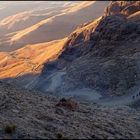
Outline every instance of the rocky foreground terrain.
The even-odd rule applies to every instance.
[[[80,139],[82,138],[86,139],[91,138],[89,139],[106,138],[110,139],[113,138],[140,138],[140,111],[138,108],[137,110],[126,106],[119,108],[105,108],[92,104],[79,103],[72,99],[68,100],[66,99],[54,98],[54,97],[32,91],[33,92],[29,91],[13,87],[13,86],[0,83],[0,139],[28,138],[66,139],[71,139],[76,138]]]

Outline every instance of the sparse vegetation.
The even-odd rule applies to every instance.
[[[63,98],[59,101],[60,102],[56,104],[56,106],[65,107],[71,110],[75,110],[77,108],[78,104],[78,103],[70,98],[68,99]]]
[[[15,130],[16,129],[16,125],[14,124],[10,124],[6,125],[4,129],[5,133],[10,134],[12,134]]]
[[[63,139],[64,137],[62,133],[57,133],[56,138],[59,139]]]

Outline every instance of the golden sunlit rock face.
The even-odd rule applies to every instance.
[[[86,1],[84,2],[58,2],[57,4],[52,2],[38,2],[28,3],[29,6],[27,6],[26,2],[18,5],[20,9],[16,8],[16,3],[10,3],[6,4],[6,3],[1,4],[1,8],[0,10],[4,10],[9,9],[9,11],[5,17],[0,16],[0,51],[1,49],[0,56],[0,78],[12,78],[31,73],[35,74],[40,72],[42,68],[44,63],[51,60],[56,59],[62,52],[65,46],[65,42],[68,42],[67,35],[70,33],[81,24],[88,22],[101,15],[102,15],[104,8],[109,2],[98,3],[94,1]],[[80,28],[75,31],[77,34],[81,33],[84,29],[90,27],[85,27],[80,29]],[[92,24],[87,26],[91,26],[95,23],[90,23]],[[15,10],[11,9],[15,7]],[[11,10],[11,15],[9,14]]]
[[[0,78],[10,78],[23,75],[28,73],[32,73],[34,74],[39,72],[41,70],[37,68],[40,68],[43,64],[43,63],[57,58],[62,51],[65,43],[66,38],[61,40],[58,40],[46,43],[42,43],[34,45],[28,45],[16,51],[11,52],[9,53],[5,53],[1,52],[0,55],[0,60],[1,58],[0,65]]]
[[[75,12],[77,12],[82,9],[87,7],[95,3],[96,2],[83,2],[79,4],[78,4],[68,8],[68,9],[61,11],[63,12],[57,15],[55,15],[50,18],[43,20],[36,24],[30,27],[25,29],[18,32],[12,37],[10,41],[13,42],[20,40],[20,39],[34,31],[37,30],[37,29],[45,24],[53,24],[51,23],[56,21],[54,20],[58,17],[59,19],[59,17],[61,18],[66,15],[69,16],[69,14],[75,13],[76,14]],[[57,24],[56,25],[57,27]]]
[[[0,60],[1,58],[0,65],[0,78],[13,78],[27,74],[36,74],[40,72],[42,70],[43,64],[47,62],[55,59],[62,53],[65,46],[65,45],[69,40],[68,38],[64,38],[64,39],[57,40],[49,42],[36,44],[32,45],[27,45],[24,47],[15,51],[9,52],[0,52]],[[99,24],[97,23],[101,20],[101,16],[100,18],[91,23],[87,25],[85,25],[81,28],[76,29],[72,34],[76,34],[78,35],[83,32],[88,32],[89,29],[89,32],[94,32],[95,27]],[[88,37],[87,38],[88,40]]]
[[[94,79],[91,75],[96,76],[92,69],[96,64],[93,59],[91,59],[94,63],[90,66],[89,57],[91,56],[99,59],[97,62],[100,64],[100,56],[105,56],[104,60],[113,53],[114,46],[116,46],[115,42],[120,42],[127,43],[123,40],[127,37],[131,37],[128,39],[134,41],[136,49],[139,49],[137,48],[139,29],[139,3],[131,3],[126,11],[125,7],[128,3],[115,2],[111,2],[106,9],[104,14],[101,14],[108,3],[109,2],[99,2],[92,1],[88,2],[84,2],[70,3],[70,5],[67,3],[58,6],[57,12],[52,10],[48,11],[52,14],[47,14],[48,18],[41,19],[31,26],[28,26],[14,32],[10,32],[10,30],[0,38],[2,48],[9,50],[7,51],[0,51],[0,78],[2,79],[23,77],[29,74],[33,76],[35,75],[39,75],[38,79],[42,79],[36,82],[36,86],[31,80],[32,87],[36,87],[43,79],[43,83],[40,87],[44,84],[43,88],[50,89],[56,88],[61,85],[62,76],[64,75],[69,79],[63,82],[67,84],[68,86],[67,82],[71,77],[74,82],[69,82],[73,84],[77,80],[84,82],[89,86],[96,86],[97,81],[100,83],[97,86],[101,87],[102,83],[105,87],[107,85],[101,81],[100,82],[100,78],[94,81]],[[39,8],[37,11],[32,10],[15,14],[0,21],[0,27],[4,26],[10,29],[15,24],[12,20],[18,23],[20,22],[20,18],[26,21],[26,18],[30,19],[33,15],[33,14],[37,16],[42,15],[46,16],[45,11],[48,9],[43,9],[43,10]],[[116,56],[117,60],[112,60],[105,65],[111,64],[115,65],[114,61],[118,61],[121,59]],[[88,77],[82,80],[81,80],[83,76],[80,75],[84,74]],[[131,9],[131,4],[137,9],[135,10]],[[134,76],[134,72],[128,75],[130,76]],[[98,77],[103,76],[107,76],[103,73]],[[99,13],[99,5],[102,7]],[[135,71],[135,67],[131,66],[131,68]],[[69,32],[71,33],[67,36],[65,35]],[[46,86],[47,81],[50,85]],[[72,26],[77,28],[73,30]],[[109,76],[108,76],[104,79],[109,79]],[[112,82],[108,81],[111,86]],[[122,10],[121,6],[123,6],[124,10]],[[109,46],[105,46],[107,42]],[[86,67],[82,67],[83,64]],[[115,10],[113,8],[115,5]],[[117,6],[119,10],[116,9]],[[130,32],[132,34],[127,34]],[[47,41],[52,39],[52,41]],[[80,65],[78,68],[78,63]],[[96,14],[91,13],[95,12]],[[2,44],[5,43],[5,46]],[[47,75],[49,72],[49,76]],[[48,81],[45,79],[49,79]],[[129,82],[129,86],[131,86]]]

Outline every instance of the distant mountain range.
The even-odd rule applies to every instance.
[[[15,4],[7,6],[7,9],[4,9],[1,10],[6,13],[8,12],[6,10],[10,10],[9,13],[9,17],[8,14],[1,14],[6,16],[1,19],[0,24],[0,34],[1,38],[0,49],[2,51],[10,51],[15,50],[24,46],[25,45],[51,41],[53,40],[60,39],[65,37],[75,29],[78,25],[94,19],[102,15],[103,13],[104,8],[107,6],[108,2],[98,2],[93,1],[89,2],[58,2],[57,4],[53,2],[47,3],[49,2],[42,2],[38,3],[34,2],[28,4],[28,2],[23,2],[24,4],[25,5],[19,4],[19,7]],[[15,11],[12,15],[11,11]],[[11,8],[15,8],[14,10]]]

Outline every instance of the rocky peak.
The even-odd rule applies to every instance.
[[[140,10],[140,1],[113,1],[115,2],[111,2],[107,8],[105,10],[105,16],[120,14],[127,16],[129,16],[134,13]]]
[[[107,11],[104,16],[103,15],[94,27],[90,22],[90,26],[86,25],[85,30],[81,30],[78,34],[84,34],[87,29],[91,31],[89,35],[88,32],[85,36],[82,36],[82,39],[78,39],[79,43],[74,37],[69,41],[73,41],[70,48],[70,46],[62,53],[66,54],[67,50],[73,48],[73,47],[77,50],[82,50],[82,48],[86,48],[85,50],[87,51],[85,55],[80,55],[78,59],[73,59],[73,60],[69,67],[67,67],[68,75],[76,81],[78,80],[83,82],[87,86],[99,90],[103,91],[104,93],[118,95],[126,94],[128,90],[137,84],[140,79],[139,68],[138,64],[139,62],[139,57],[140,27],[139,22],[132,21],[127,18],[133,13],[140,11],[139,2],[133,2],[111,2],[107,9]],[[89,36],[89,40],[85,40],[86,35]],[[75,55],[76,51],[74,52],[69,56]]]
[[[140,70],[139,66],[140,54],[139,44],[140,40],[140,26],[139,21],[130,20],[130,12],[135,18],[135,13],[139,12],[139,2],[133,2],[111,2],[106,10],[105,15],[93,21],[80,26],[72,33],[67,37],[67,41],[64,45],[63,50],[56,60],[45,63],[42,73],[41,72],[38,82],[32,87],[37,87],[38,89],[45,90],[46,88],[46,82],[48,87],[54,82],[53,78],[59,78],[58,74],[63,71],[65,72],[61,82],[58,86],[58,92],[74,89],[81,86],[81,85],[90,88],[101,91],[101,92],[113,95],[119,95],[126,94],[128,90],[137,84],[140,80]],[[130,6],[134,8],[134,10],[130,10]],[[52,74],[51,81],[49,75]],[[65,85],[61,84],[64,83]]]

